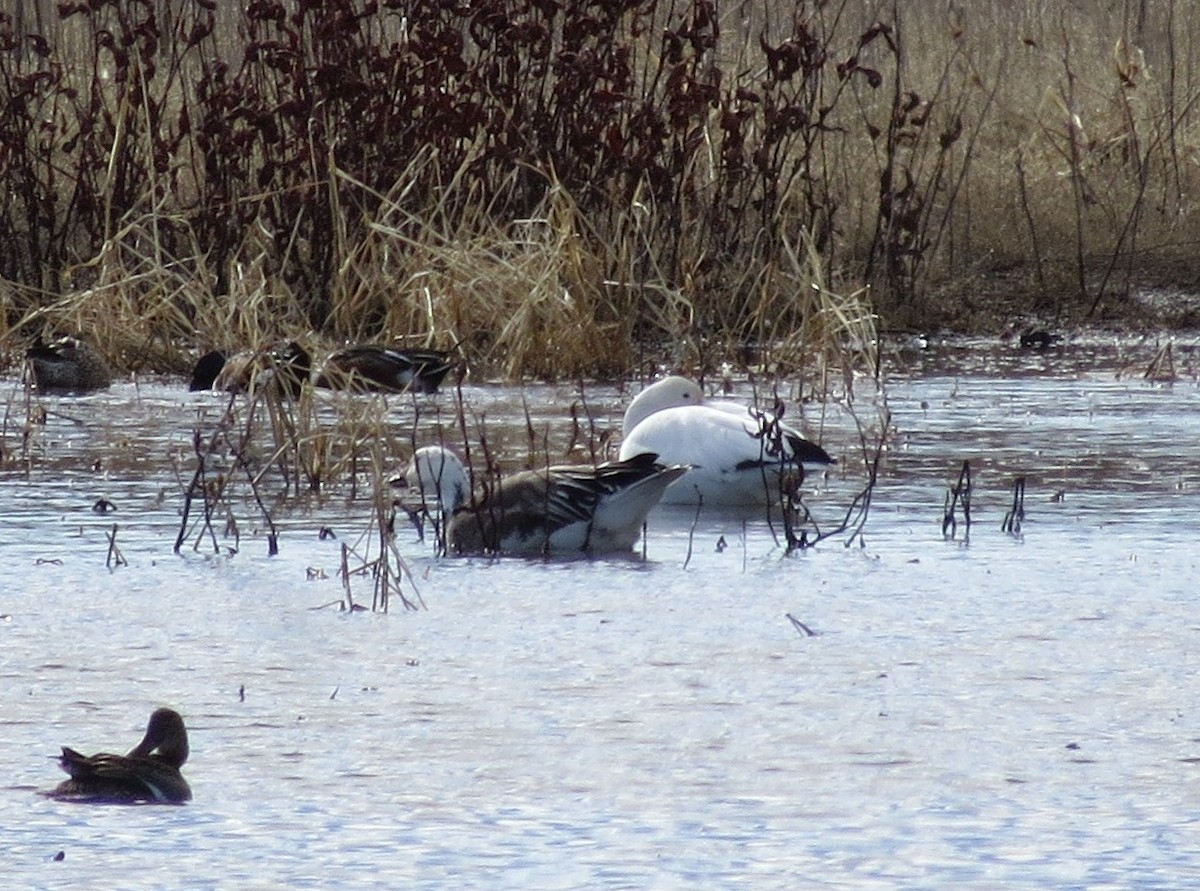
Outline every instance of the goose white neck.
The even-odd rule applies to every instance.
[[[468,500],[470,489],[469,479],[462,461],[452,452],[442,446],[429,446],[416,450],[411,464],[416,476],[415,484],[420,487],[422,495],[435,494],[444,512],[453,513],[463,506]]]

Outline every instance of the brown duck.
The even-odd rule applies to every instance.
[[[103,803],[133,803],[137,802],[182,803],[190,800],[193,794],[179,770],[188,758],[189,750],[186,728],[180,715],[170,708],[159,708],[151,714],[144,739],[126,755],[102,753],[88,756],[63,746],[59,764],[71,776],[49,793],[50,797],[63,800]]]
[[[87,343],[77,338],[66,337],[49,344],[39,342],[29,348],[26,354],[32,381],[39,390],[72,391],[87,391],[108,388],[112,382],[113,373],[105,359]]]

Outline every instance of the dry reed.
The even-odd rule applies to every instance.
[[[1188,283],[1198,228],[1187,196],[1194,191],[1200,24],[1170,4],[1107,2],[1103,15],[1069,4],[810,3],[720,6],[707,0],[558,6],[510,0],[473,4],[470,12],[415,3],[174,4],[164,0],[22,5],[0,16],[0,79],[11,99],[0,113],[0,171],[8,209],[0,218],[0,340],[8,352],[44,333],[87,331],[121,368],[181,371],[197,348],[255,346],[306,332],[328,342],[413,336],[426,346],[459,346],[477,372],[515,377],[614,376],[657,363],[704,371],[766,347],[774,367],[820,382],[845,344],[865,341],[862,322],[878,313],[888,325],[985,327],[1014,312],[1066,319],[1136,318],[1143,283]]]

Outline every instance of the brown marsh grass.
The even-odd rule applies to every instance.
[[[232,395],[214,423],[200,423],[193,435],[193,454],[177,468],[184,503],[174,549],[233,554],[242,549],[242,526],[264,530],[268,556],[277,553],[279,536],[273,517],[276,507],[336,496],[365,501],[371,506],[365,527],[342,539],[341,573],[345,595],[342,608],[366,608],[354,598],[354,579],[365,578],[371,581],[371,610],[387,611],[394,596],[407,609],[416,609],[421,602],[408,566],[396,547],[396,510],[386,480],[400,463],[400,454],[411,454],[420,411],[414,413],[410,424],[399,429],[391,420],[386,398],[317,391],[306,385],[295,394],[260,377],[245,394]]]
[[[45,0],[0,11],[0,170],[6,207],[0,218],[0,338],[9,351],[48,331],[87,331],[119,366],[180,371],[199,348],[256,345],[304,333],[327,342],[402,337],[463,351],[476,373],[510,378],[616,376],[663,364],[702,371],[753,354],[772,372],[822,382],[835,366],[855,364],[875,325],[987,327],[1027,313],[1065,322],[1137,317],[1142,284],[1189,286],[1198,225],[1187,197],[1196,189],[1199,23],[1175,2],[980,4],[823,2],[731,4],[689,0],[570,5],[496,0],[461,7],[415,2],[257,2],[244,5],[137,0],[51,4]]]

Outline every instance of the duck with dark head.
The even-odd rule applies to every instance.
[[[305,381],[309,379],[311,368],[311,359],[307,350],[298,341],[286,341],[255,350],[247,350],[228,356],[220,350],[213,350],[201,356],[194,367],[189,389],[193,391],[209,389],[237,393],[244,393],[264,386],[277,386],[293,398],[298,396]]]
[[[249,391],[256,376],[270,374],[264,380],[278,379],[293,396],[298,395],[303,383],[310,380],[314,386],[325,389],[365,392],[432,394],[436,392],[449,372],[459,366],[452,352],[422,348],[407,348],[367,344],[347,346],[333,352],[313,370],[310,355],[297,341],[287,341],[263,349],[241,352],[228,356],[220,350],[213,350],[201,356],[195,364],[189,390]]]
[[[64,337],[47,344],[40,340],[27,350],[26,355],[31,382],[40,390],[65,391],[90,391],[110,387],[113,377],[112,369],[102,355],[82,339],[72,337]]]
[[[191,800],[191,789],[179,770],[189,756],[188,735],[182,718],[177,711],[164,707],[154,711],[150,717],[145,735],[141,742],[125,755],[101,753],[87,756],[64,746],[58,763],[70,777],[46,795],[60,800],[95,803],[126,803],[149,802],[178,804]]]

